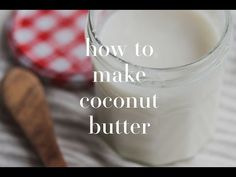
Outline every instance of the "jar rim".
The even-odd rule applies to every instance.
[[[226,38],[228,33],[229,33],[232,23],[232,17],[230,11],[226,10],[224,10],[225,22],[224,26],[224,30],[221,35],[219,40],[215,45],[214,47],[210,49],[207,53],[202,56],[198,58],[194,61],[193,62],[178,66],[168,67],[164,67],[160,68],[156,67],[150,67],[138,65],[131,63],[121,58],[114,55],[109,51],[109,56],[118,60],[122,63],[124,64],[128,64],[134,67],[139,68],[144,70],[161,71],[176,71],[184,69],[191,67],[193,67],[201,63],[210,58],[212,58],[210,56],[217,52],[219,50]],[[98,46],[102,46],[103,44],[99,38],[97,36],[95,32],[94,27],[93,15],[95,10],[89,10],[88,17],[88,26],[86,27],[90,28],[94,39]]]

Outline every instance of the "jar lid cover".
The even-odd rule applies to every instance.
[[[82,82],[87,82],[92,80],[92,67],[91,58],[86,55],[85,37],[84,32],[87,13],[87,10],[17,10],[12,17],[11,24],[8,29],[9,34],[8,38],[10,45],[17,60],[23,65],[30,68],[41,76],[47,78],[60,84],[67,83],[72,83],[79,84]]]

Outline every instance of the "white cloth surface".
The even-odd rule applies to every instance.
[[[85,95],[91,95],[91,92],[85,91],[81,91],[73,92],[47,86],[46,89],[47,98],[52,112],[55,129],[59,144],[65,158],[69,166],[141,166],[143,165],[123,159],[106,144],[100,137],[89,135],[88,132],[89,127],[88,116],[92,111],[79,108],[79,98]],[[194,158],[168,165],[169,166],[236,166],[236,35],[234,35],[234,40],[231,52],[225,63],[225,71],[222,90],[216,131],[214,139],[205,146]],[[0,166],[4,167],[9,166],[19,167],[42,166],[42,164],[21,132],[8,115],[1,108],[0,121]],[[0,48],[0,78],[2,78],[7,68],[11,66],[8,58],[6,57],[3,45],[1,43]],[[0,10],[0,28],[2,31],[2,26],[8,12]],[[234,18],[234,30],[236,33],[236,11],[232,11]]]

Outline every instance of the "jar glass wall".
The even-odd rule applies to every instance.
[[[134,160],[153,165],[157,165],[164,164],[188,158],[196,154],[203,145],[211,138],[214,131],[218,102],[220,85],[223,65],[222,64],[230,46],[231,32],[231,20],[229,11],[203,11],[209,18],[220,35],[219,41],[217,42],[216,46],[203,56],[194,62],[182,66],[165,68],[159,68],[145,67],[129,63],[121,58],[115,57],[112,53],[105,57],[97,55],[93,60],[94,70],[101,71],[108,71],[112,74],[115,70],[124,73],[125,64],[129,65],[130,72],[145,71],[146,77],[141,79],[140,83],[119,83],[111,82],[95,83],[96,96],[103,98],[108,96],[112,98],[119,97],[151,97],[156,94],[158,97],[158,109],[125,108],[119,109],[113,107],[109,109],[103,108],[96,109],[96,118],[98,122],[105,123],[114,123],[118,120],[123,121],[127,120],[132,123],[137,123],[150,122],[151,126],[148,133],[144,135],[133,135],[135,134],[123,135],[116,134],[110,135],[104,135],[104,139],[120,154],[125,157]],[[90,44],[99,47],[103,44],[99,36],[104,24],[107,20],[115,11],[105,10],[92,10],[89,14],[87,28],[87,36],[90,40]]]

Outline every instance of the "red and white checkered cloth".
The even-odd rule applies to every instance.
[[[16,59],[25,66],[31,69],[44,78],[48,78],[51,82],[63,85],[70,84],[78,86],[91,81],[92,77],[92,66],[91,59],[86,54],[86,49],[84,32],[87,13],[87,10],[19,10],[14,12],[11,22],[8,28],[9,42]]]

